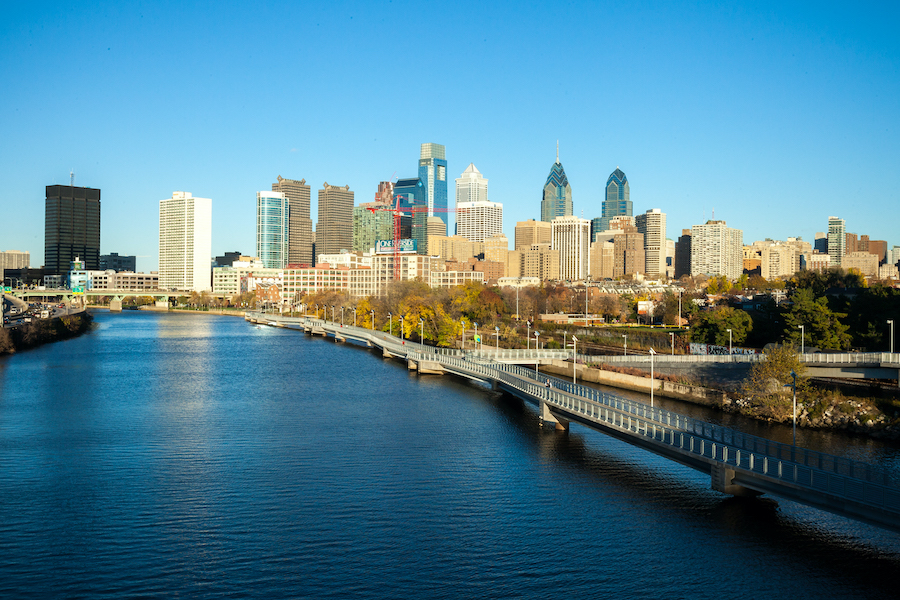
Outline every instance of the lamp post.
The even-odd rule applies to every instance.
[[[343,329],[344,323],[344,308],[345,308],[342,304],[341,309],[341,326]]]
[[[679,289],[678,308],[678,324],[679,330],[682,326],[681,322],[682,302],[682,291],[683,290]]]
[[[805,354],[805,330],[804,325],[800,325],[798,326],[801,330],[801,354]]]
[[[655,407],[654,406],[654,357],[656,353],[654,349],[651,346],[650,351],[651,373],[650,397],[651,399],[651,408]]]
[[[577,337],[573,334],[572,338],[573,342],[573,384],[577,383],[576,382],[576,375],[577,353],[577,341],[578,341]]]
[[[536,330],[534,333],[534,334],[536,341],[536,350],[540,348],[538,346],[539,332]],[[539,371],[539,359],[536,352],[536,375]]]
[[[401,332],[401,340],[405,339],[404,338],[404,316],[400,314]]]
[[[526,349],[530,349],[530,320],[527,320],[526,323],[527,330],[526,337]]]
[[[464,351],[465,345],[465,325],[464,321],[460,321],[462,328],[462,348]]]
[[[317,304],[315,305],[316,309],[315,318],[318,319],[318,309],[319,305]]]
[[[353,310],[354,314],[354,327],[357,326],[358,321],[357,320],[357,309],[355,306]]]
[[[473,323],[474,333],[473,340],[474,348],[477,352],[478,348],[478,324],[479,323],[475,322]]]
[[[374,332],[374,324],[375,312],[373,308],[370,312],[371,312],[371,327]]]
[[[624,344],[623,348],[624,352],[623,356],[627,356],[627,334],[623,334],[624,340]]]
[[[499,327],[497,326],[495,326],[496,345],[496,349],[499,350]]]
[[[420,344],[424,345],[424,320],[420,318],[419,325],[420,323]]]
[[[331,306],[332,310],[332,323],[335,323],[335,306],[333,305]]]
[[[389,334],[392,335],[393,335],[392,328],[392,313],[390,312],[388,313],[389,319]]]
[[[890,326],[890,353],[893,354],[894,348],[894,335],[893,331],[894,321],[892,320],[887,320],[887,322]]]
[[[729,354],[731,357],[732,353],[732,329],[728,328],[727,331],[729,335]]]
[[[671,342],[671,352],[673,356],[675,353],[674,336],[674,332],[670,332]]]
[[[796,372],[792,369],[791,375],[793,379],[793,385],[792,383],[793,393],[793,445],[796,446],[796,418],[797,414],[796,403],[796,388],[797,376]]]

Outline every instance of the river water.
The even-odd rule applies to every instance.
[[[568,434],[540,428],[534,407],[453,377],[418,376],[364,348],[310,337],[296,331],[255,327],[238,318],[141,312],[98,313],[95,332],[0,359],[0,597],[61,598],[225,598],[548,598],[896,598],[900,570],[900,536],[786,501],[733,499],[709,490],[709,477],[574,424]],[[847,452],[893,465],[895,447],[849,440]],[[809,438],[834,450],[844,437]]]

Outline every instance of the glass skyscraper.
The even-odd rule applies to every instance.
[[[408,209],[415,208],[422,209],[426,207],[431,208],[427,203],[427,188],[424,181],[420,178],[399,179],[394,185],[393,191],[394,197],[400,196],[400,209]],[[401,218],[401,239],[416,239],[417,254],[425,254],[427,250],[427,220],[432,210],[417,210],[411,214],[408,210]],[[444,180],[444,190],[446,196],[446,180]],[[443,213],[445,225],[446,213]]]
[[[257,224],[256,247],[257,256],[266,268],[284,268],[288,263],[288,252],[290,213],[289,202],[284,193],[262,191],[257,193]]]
[[[433,143],[422,143],[421,148],[418,174],[425,188],[425,200],[428,207],[428,216],[436,216],[442,219],[449,229],[448,215],[446,211],[448,207],[447,163],[444,145]]]
[[[630,193],[629,184],[624,173],[617,167],[615,171],[609,176],[606,186],[606,198],[602,204],[602,215],[599,221],[599,230],[595,222],[594,234],[609,230],[610,218],[617,216],[633,216],[632,202],[630,200]]]
[[[549,222],[558,217],[573,215],[572,192],[565,171],[559,160],[557,151],[557,158],[551,169],[544,187],[541,205],[541,221]]]
[[[45,274],[57,275],[68,272],[71,263],[77,256],[83,261],[86,270],[98,270],[100,260],[100,189],[59,185],[46,186],[45,222],[45,253],[44,260]]]

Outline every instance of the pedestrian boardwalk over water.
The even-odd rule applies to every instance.
[[[426,373],[447,373],[479,381],[536,405],[542,421],[567,430],[571,422],[576,422],[710,475],[713,489],[731,495],[770,494],[900,532],[900,480],[888,470],[869,464],[776,442],[698,420],[553,377],[548,377],[520,365],[498,362],[482,354],[452,349],[439,349],[399,339],[382,332],[305,318],[288,319],[250,313],[247,320],[303,330],[344,340],[350,339],[381,349],[385,356],[405,359],[410,367]]]

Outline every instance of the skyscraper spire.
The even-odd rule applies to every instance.
[[[559,164],[559,142],[557,139],[556,150],[556,163]]]

